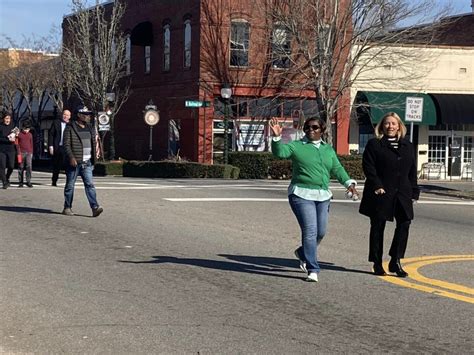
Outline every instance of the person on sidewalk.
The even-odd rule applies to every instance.
[[[31,127],[31,123],[28,119],[22,123],[22,128],[18,136],[18,141],[19,155],[21,155],[21,161],[19,158],[18,167],[18,175],[19,187],[23,187],[25,174],[26,172],[26,187],[32,188],[33,186],[31,182],[32,172],[33,141],[33,137],[30,131]]]
[[[288,197],[291,208],[299,224],[302,235],[302,246],[295,250],[295,254],[300,262],[300,268],[307,273],[307,281],[317,282],[320,269],[317,258],[317,252],[318,246],[325,235],[327,226],[330,202],[332,195],[329,186],[331,175],[336,177],[339,182],[345,186],[350,193],[357,196],[356,181],[351,179],[338,159],[333,147],[322,140],[322,136],[325,132],[327,126],[323,120],[309,117],[304,123],[303,129],[305,136],[301,139],[285,144],[281,142],[282,128],[279,124],[277,119],[270,120],[270,127],[272,135],[272,153],[279,158],[292,159],[292,179],[288,189]]]
[[[77,119],[67,125],[64,131],[64,150],[66,158],[66,184],[64,190],[64,194],[65,200],[62,214],[70,216],[74,215],[71,208],[73,201],[75,183],[79,174],[81,176],[85,189],[86,196],[92,211],[92,216],[97,217],[103,212],[103,208],[98,204],[96,196],[96,190],[93,181],[93,167],[96,157],[96,139],[95,130],[90,124],[91,117],[93,113],[85,106],[79,106],[76,111]]]
[[[2,183],[2,188],[7,189],[10,185],[10,177],[13,171],[16,157],[15,142],[16,134],[14,131],[14,126],[11,118],[11,114],[3,111],[0,124],[0,176]]]
[[[415,160],[415,151],[411,142],[405,137],[407,130],[397,113],[389,112],[383,116],[382,120],[375,126],[375,133],[376,137],[369,140],[363,154],[363,168],[366,178],[359,212],[370,218],[369,251],[368,261],[373,263],[373,271],[375,275],[382,276],[386,275],[382,262],[384,232],[386,221],[392,221],[396,218],[396,227],[389,254],[391,258],[388,267],[390,272],[396,273],[399,278],[408,276],[401,266],[400,261],[405,254],[411,221],[414,217],[413,204],[419,197],[420,192],[417,183],[417,172]]]
[[[53,123],[49,131],[48,136],[48,151],[52,158],[52,166],[53,170],[52,175],[52,186],[57,186],[57,182],[59,177],[59,173],[61,169],[64,169],[65,163],[65,157],[63,145],[63,141],[64,131],[66,126],[70,121],[71,113],[68,109],[64,110],[62,115],[62,119],[56,119]]]

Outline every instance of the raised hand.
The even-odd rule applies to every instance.
[[[282,129],[282,128],[278,122],[279,121],[275,118],[272,118],[269,122],[270,129],[273,136],[278,137],[281,135]]]

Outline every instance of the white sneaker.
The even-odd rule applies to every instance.
[[[301,259],[300,258],[300,257],[298,253],[298,249],[297,248],[294,252],[294,253],[296,257],[299,261],[299,264],[300,268],[303,272],[307,273],[306,264],[306,262]]]
[[[311,282],[318,282],[318,274],[315,272],[310,272],[307,277],[306,280],[306,281]]]

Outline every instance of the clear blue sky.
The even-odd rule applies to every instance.
[[[48,35],[53,25],[60,26],[64,15],[71,12],[71,0],[0,0],[0,47],[5,47],[9,44],[5,41],[4,36],[10,37],[18,46],[23,42],[23,38],[40,37]],[[454,14],[471,12],[471,0],[434,0],[436,4],[452,3],[454,10]]]

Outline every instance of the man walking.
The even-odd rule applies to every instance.
[[[77,115],[77,120],[72,122],[67,125],[64,131],[64,150],[66,158],[66,183],[64,191],[65,199],[63,213],[64,215],[73,216],[74,214],[71,209],[73,200],[75,183],[79,174],[81,176],[85,189],[86,196],[92,211],[92,216],[97,217],[103,212],[103,208],[99,206],[96,197],[96,190],[93,181],[93,167],[96,156],[96,137],[95,130],[90,124],[91,117],[93,113],[86,106],[79,106],[76,111]]]
[[[65,157],[63,145],[63,139],[65,127],[69,123],[71,115],[70,111],[66,109],[63,111],[62,120],[55,120],[52,125],[48,135],[48,147],[49,153],[52,157],[53,169],[52,182],[52,186],[57,186],[58,179],[61,168],[64,168],[65,161]]]

